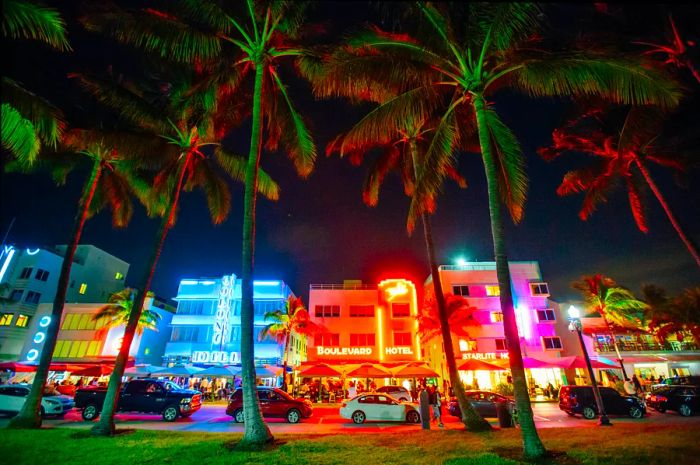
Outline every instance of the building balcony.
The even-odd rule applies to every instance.
[[[687,342],[669,341],[662,344],[657,342],[637,341],[618,341],[618,349],[622,352],[638,352],[661,351],[667,351],[671,352],[700,350],[698,345],[692,342]],[[602,352],[615,353],[615,348],[612,343],[606,343],[598,341],[593,341],[593,347],[596,352]]]

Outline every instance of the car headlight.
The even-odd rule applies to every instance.
[[[54,406],[60,405],[60,402],[55,400],[50,399],[46,399],[47,404]]]
[[[191,403],[192,398],[183,398],[180,403],[183,404],[187,404]]]

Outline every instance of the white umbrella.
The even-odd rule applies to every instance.
[[[212,366],[201,371],[196,374],[199,376],[226,377],[233,377],[240,374],[240,368],[229,366]]]
[[[177,366],[163,368],[153,373],[154,375],[159,376],[191,377],[198,374],[203,371],[203,369],[191,366],[179,365],[175,365]]]
[[[147,377],[165,368],[160,366],[155,366],[147,364],[139,364],[132,367],[128,368],[124,371],[124,376]]]

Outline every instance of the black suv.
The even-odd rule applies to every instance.
[[[683,416],[690,416],[695,413],[700,412],[700,388],[696,386],[683,385],[679,386],[669,386],[655,390],[651,395],[647,397],[647,402],[650,407],[662,413],[668,410],[676,411]]]
[[[587,419],[594,419],[598,414],[592,386],[567,386],[560,387],[559,398],[559,408],[571,416],[580,414]],[[644,417],[646,413],[646,404],[640,399],[633,396],[624,396],[614,389],[607,387],[599,387],[600,392],[605,410],[607,415],[628,415],[635,419],[639,419]]]

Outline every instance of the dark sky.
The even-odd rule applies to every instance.
[[[329,139],[359,119],[364,111],[340,101],[314,101],[306,84],[288,77],[296,103],[311,123],[319,153],[316,169],[307,180],[298,179],[283,154],[264,154],[262,164],[282,186],[281,199],[275,203],[259,199],[255,274],[258,279],[281,278],[306,300],[310,283],[335,283],[357,278],[371,283],[390,276],[410,277],[421,283],[428,274],[422,235],[406,236],[405,221],[408,203],[397,177],[391,177],[384,186],[378,207],[368,208],[361,201],[360,191],[366,167],[352,167],[348,161],[322,155]],[[648,196],[650,233],[644,234],[635,228],[624,191],[619,189],[586,223],[577,219],[581,196],[561,198],[554,193],[564,173],[576,163],[573,154],[547,164],[534,151],[549,142],[552,129],[565,121],[569,108],[563,103],[502,94],[495,97],[496,108],[522,142],[531,183],[524,221],[515,227],[508,219],[506,233],[510,260],[538,260],[555,299],[576,298],[569,283],[584,274],[603,273],[638,292],[641,283],[656,283],[674,292],[700,283],[700,273],[653,196]],[[233,185],[233,208],[227,222],[215,228],[210,222],[201,192],[183,195],[179,221],[168,237],[152,288],[163,297],[174,297],[180,278],[219,276],[240,270],[242,186]],[[56,188],[46,174],[6,175],[2,178],[0,231],[4,234],[12,218],[16,220],[8,241],[23,245],[46,245],[67,242],[86,172],[75,172],[66,186]],[[466,190],[447,185],[433,220],[439,262],[450,265],[459,257],[482,261],[493,260],[483,167],[476,154],[460,154],[460,169],[470,184]],[[40,94],[50,95],[70,113],[90,119],[90,108],[64,76],[83,59],[98,67],[120,57],[118,49],[76,28],[70,29],[75,51],[71,56],[49,53],[26,43],[13,56],[8,74],[20,79]],[[87,223],[82,242],[98,246],[132,264],[127,283],[136,286],[147,262],[157,226],[139,207],[127,230],[113,230],[106,212]],[[563,27],[622,29],[657,41],[662,40],[666,8],[660,5],[625,12],[620,5],[608,8],[614,16],[580,12],[577,8],[548,5],[548,13]],[[691,237],[700,239],[700,191],[697,184],[697,170],[690,173],[688,187],[681,189],[667,172],[652,167],[652,173]],[[325,20],[332,41],[354,23],[374,19],[378,24],[383,16],[365,2],[321,2],[313,14]],[[688,7],[676,14],[682,31],[700,31],[697,7]],[[682,76],[692,98],[680,111],[697,116],[699,83]],[[245,127],[226,138],[239,153],[247,153],[248,135]],[[683,117],[683,124],[697,124]]]

